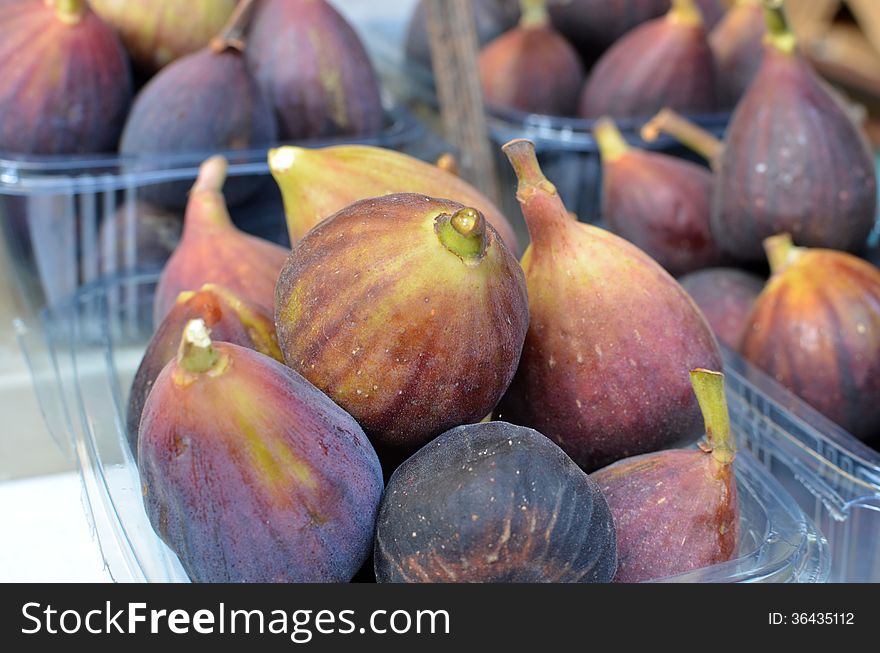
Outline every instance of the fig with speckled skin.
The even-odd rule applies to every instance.
[[[518,371],[497,412],[497,418],[534,428],[554,440],[587,472],[622,458],[694,440],[701,434],[700,412],[686,376],[694,367],[721,368],[721,355],[716,341],[700,310],[671,276],[641,250],[614,234],[571,218],[553,186],[540,170],[532,143],[516,139],[503,147],[519,179],[517,194],[533,241],[522,259],[529,295],[530,325]]]
[[[349,582],[369,555],[383,486],[379,459],[357,422],[293,370],[261,353],[229,343],[212,342],[202,320],[192,320],[184,330],[179,353],[161,372],[145,405],[139,433],[138,464],[146,512],[154,529],[177,555],[190,578],[196,582]]]
[[[715,58],[719,92],[719,101],[723,107],[734,107],[747,90],[760,68],[763,57],[763,39],[766,31],[762,0],[737,0],[710,34],[710,44]]]
[[[678,281],[699,306],[719,340],[733,349],[737,348],[750,313],[755,301],[762,291],[765,281],[761,276],[739,269],[718,267],[701,270],[680,277]]]
[[[815,408],[859,438],[868,439],[880,429],[880,281],[880,269],[853,255],[832,250],[795,247],[787,234],[769,238],[766,243],[773,273],[764,290],[756,301],[739,345],[740,354]]]
[[[85,154],[111,151],[115,149],[132,98],[132,81],[128,61],[118,37],[90,8],[86,0],[32,0],[24,2],[7,2],[0,4],[0,119],[0,151],[22,154]]]
[[[269,167],[282,193],[291,243],[297,242],[313,227],[329,216],[359,200],[400,192],[417,193],[450,199],[475,208],[481,212],[514,254],[521,253],[513,227],[492,201],[464,180],[438,167],[397,151],[366,145],[341,145],[322,148],[285,146],[269,151]]]
[[[584,71],[576,51],[553,27],[546,9],[546,0],[530,0],[517,26],[487,44],[480,52],[478,63],[484,99],[488,106],[547,115],[569,116],[576,114],[579,92],[584,80]]]
[[[700,13],[693,0],[675,0],[671,9],[665,16],[648,22],[627,34],[602,56],[593,69],[580,95],[579,115],[584,118],[596,118],[606,115],[616,118],[647,118],[666,106],[690,114],[706,114],[717,110],[715,65]]]
[[[273,317],[269,311],[240,298],[228,289],[212,284],[206,284],[196,291],[187,291],[180,293],[173,307],[156,329],[148,345],[133,380],[128,399],[126,419],[128,439],[133,453],[137,453],[137,435],[143,407],[157,377],[166,364],[174,358],[179,347],[181,334],[189,320],[202,319],[210,330],[212,340],[227,342],[252,349],[283,362],[275,333]]]
[[[724,394],[723,374],[706,370],[694,370],[691,375],[706,423],[707,443],[697,449],[678,449],[645,454],[619,461],[591,475],[606,496],[613,516],[618,542],[619,561],[615,582],[637,582],[660,579],[730,560],[736,552],[739,527],[739,513],[734,465],[735,451]]]
[[[271,242],[246,234],[235,227],[231,221],[222,192],[228,166],[224,157],[216,156],[204,162],[190,194],[181,242],[163,269],[155,292],[154,309],[154,324],[158,325],[175,303],[180,292],[199,289],[204,283],[214,283],[228,288],[246,300],[261,306],[271,313],[274,307],[275,283],[290,251]]]
[[[609,582],[616,572],[616,535],[608,505],[594,482],[557,446],[535,430],[500,422],[455,427],[418,451],[397,469],[390,480],[379,513],[373,558],[378,582]]]
[[[521,267],[480,212],[452,201],[405,192],[356,202],[318,225],[296,244],[279,277],[276,295],[276,331],[286,363],[307,378],[357,419],[379,450],[409,453],[454,426],[479,421],[495,407],[516,369],[528,323],[528,302]]]
[[[711,233],[710,226],[713,180],[711,172],[703,166],[669,155],[647,151],[628,145],[612,120],[603,117],[594,124],[593,131],[600,150],[602,165],[602,216],[610,230],[636,245],[662,265],[671,275],[678,275],[721,263],[724,258]]]

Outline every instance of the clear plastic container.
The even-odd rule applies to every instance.
[[[117,581],[187,581],[175,555],[164,545],[152,529],[143,508],[138,473],[125,437],[124,416],[130,383],[151,334],[151,306],[155,275],[96,282],[83,287],[71,298],[45,309],[38,329],[20,325],[21,341],[30,361],[46,419],[59,441],[68,443],[82,473],[84,504],[110,572]],[[824,582],[831,562],[826,541],[789,495],[746,451],[735,462],[742,514],[740,548],[734,560],[667,579],[682,582]],[[739,396],[730,398],[735,411],[749,410]],[[736,424],[745,422],[735,414]]]

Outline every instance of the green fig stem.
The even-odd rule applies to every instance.
[[[703,25],[703,17],[699,8],[694,0],[672,0],[672,4],[671,8],[667,14],[667,19],[674,23],[684,25],[698,27]]]
[[[188,372],[195,374],[201,374],[207,372],[216,366],[220,358],[219,354],[212,344],[208,328],[202,319],[189,320],[184,329],[177,357],[177,362],[180,367]]]
[[[607,117],[600,117],[593,126],[593,133],[598,145],[601,157],[604,163],[610,163],[617,160],[632,149],[627,143],[613,120]]]
[[[45,0],[46,5],[54,8],[59,19],[68,24],[74,24],[79,23],[86,11],[87,7],[86,0]]]
[[[722,466],[729,465],[735,458],[736,448],[732,438],[729,413],[726,400],[724,384],[724,375],[719,372],[698,368],[690,372],[691,383],[699,404],[704,420],[708,443],[713,459]]]
[[[764,9],[767,28],[767,32],[764,38],[765,42],[779,51],[785,54],[794,54],[797,44],[797,39],[789,27],[783,8],[783,0],[764,0]]]
[[[767,255],[771,270],[771,274],[777,274],[783,271],[795,261],[803,253],[804,249],[795,246],[791,234],[787,233],[782,233],[766,238],[763,242],[764,249]]]
[[[690,149],[706,159],[713,169],[717,169],[724,147],[724,143],[709,132],[696,125],[671,109],[664,108],[643,126],[640,133],[642,138],[647,142],[655,142],[661,133],[669,134]]]
[[[219,53],[232,49],[243,53],[246,46],[246,35],[252,16],[252,12],[255,0],[239,0],[233,12],[219,34],[211,40],[210,47],[214,52]]]
[[[484,256],[488,243],[486,229],[486,222],[484,216],[476,209],[465,207],[457,211],[452,215],[444,214],[437,217],[435,221],[435,229],[439,239],[444,246],[466,262],[472,262],[479,261]]]
[[[206,225],[216,227],[231,227],[232,223],[225,202],[222,191],[227,175],[228,163],[224,156],[216,155],[201,163],[198,176],[191,190],[184,223],[184,236],[191,225]]]
[[[519,23],[521,27],[529,28],[540,27],[548,25],[550,21],[549,14],[547,10],[547,0],[520,0],[521,16]]]

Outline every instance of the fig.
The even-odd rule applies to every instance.
[[[102,222],[99,231],[100,250],[99,255],[99,268],[107,274],[125,270],[157,268],[163,267],[180,242],[183,220],[182,216],[175,212],[169,211],[140,200],[133,200],[124,204],[114,213]]]
[[[576,51],[553,27],[546,9],[546,0],[523,0],[523,13],[518,25],[487,44],[480,52],[478,61],[481,85],[485,102],[489,107],[518,110],[531,113],[564,116],[574,115],[577,110],[579,92],[584,80],[584,72]]]
[[[727,561],[733,558],[737,548],[739,525],[739,512],[734,466],[735,450],[724,392],[723,373],[698,369],[691,372],[691,379],[705,419],[707,442],[698,449],[678,449],[645,454],[621,460],[592,474],[593,478],[607,498],[616,529],[619,561],[615,581],[629,583],[660,579]]]
[[[358,200],[400,192],[411,192],[447,198],[478,209],[496,230],[510,250],[517,255],[520,251],[516,234],[507,219],[491,201],[466,181],[447,171],[400,152],[366,145],[342,145],[322,148],[283,147],[269,151],[269,167],[282,193],[291,243],[297,243],[311,229],[321,221]]]
[[[384,459],[412,451],[454,426],[479,421],[493,410],[514,375],[528,324],[528,300],[521,268],[479,211],[456,202],[407,192],[354,202],[317,226],[295,245],[278,279],[275,319],[279,343],[287,364],[307,378],[357,419]]]
[[[599,59],[582,90],[579,107],[580,117],[594,119],[604,115],[620,118],[647,118],[666,106],[690,114],[706,114],[717,110],[715,66],[700,12],[693,0],[673,0],[672,7],[666,15],[637,27],[617,42]]]
[[[223,31],[209,46],[175,61],[161,70],[142,90],[135,101],[123,132],[120,147],[121,154],[130,156],[167,155],[178,153],[200,153],[207,156],[213,153],[267,147],[276,141],[277,128],[271,105],[249,71],[242,51],[245,46],[241,34],[248,22],[253,0],[243,0]],[[142,188],[139,193],[142,198],[169,208],[180,208],[185,205],[186,182],[169,182]],[[236,179],[227,191],[229,204],[238,204],[254,193],[263,179],[253,178]]]
[[[160,372],[144,407],[138,442],[138,464],[145,508],[153,528],[177,555],[191,580],[198,582],[349,582],[369,555],[383,486],[378,457],[361,429],[352,418],[293,370],[265,355],[230,343],[212,342],[203,321],[194,319],[185,326],[178,355]]]
[[[670,7],[670,0],[568,0],[550,3],[549,8],[554,26],[576,47],[584,62],[589,64],[596,61],[601,54],[632,29],[645,22],[662,16]]]
[[[4,80],[0,93],[0,151],[21,154],[80,154],[106,152],[115,150],[131,101],[133,86],[128,60],[117,36],[90,8],[86,0],[31,0],[0,3],[0,79]]]
[[[735,107],[757,74],[763,58],[763,41],[766,30],[762,0],[736,0],[719,24],[710,33],[709,40],[715,60],[718,83],[719,100],[722,107]]]
[[[731,0],[695,0],[703,17],[704,23],[709,30],[715,28],[725,15],[729,4]],[[734,3],[738,0],[732,0]]]
[[[273,312],[276,281],[289,251],[275,244],[241,232],[232,224],[221,190],[226,177],[227,161],[221,156],[214,156],[203,163],[191,192],[185,218],[181,242],[163,269],[156,289],[154,308],[154,323],[158,325],[173,306],[180,292],[197,289],[207,282],[225,286],[246,300]]]
[[[616,532],[606,500],[594,482],[561,449],[535,430],[500,421],[455,427],[424,446],[398,468],[390,479],[379,512],[374,550],[377,582],[610,582],[616,571]]]
[[[735,268],[716,267],[697,271],[680,277],[678,281],[699,306],[718,339],[726,345],[734,349],[738,347],[747,320],[755,301],[763,289],[765,281],[758,275]]]
[[[880,269],[848,253],[818,248],[795,247],[789,234],[767,238],[766,246],[773,274],[750,313],[739,347],[744,357],[808,403],[860,439],[869,439],[880,427]]]
[[[128,399],[126,419],[127,433],[132,452],[136,455],[138,428],[145,403],[157,377],[167,363],[175,358],[185,326],[193,319],[201,319],[210,330],[212,340],[227,342],[252,349],[282,362],[283,360],[277,341],[272,313],[239,297],[229,289],[212,284],[205,284],[199,290],[181,292],[168,314],[159,325],[148,344],[131,386]]]
[[[602,215],[610,230],[633,243],[653,258],[674,276],[721,263],[722,255],[710,232],[710,218],[713,180],[711,172],[703,166],[669,155],[645,151],[628,145],[612,120],[603,117],[594,124],[593,132],[600,151],[602,163]]]
[[[331,5],[323,0],[261,0],[249,32],[250,44],[245,54],[259,84],[275,111],[281,139],[302,139],[337,136],[366,136],[378,133],[383,128],[384,114],[377,78],[362,43],[353,29]]]
[[[671,276],[641,250],[614,234],[571,218],[553,186],[541,172],[532,143],[518,138],[502,147],[518,177],[517,195],[531,235],[531,245],[522,260],[529,295],[530,323],[518,371],[497,412],[497,418],[534,428],[553,440],[588,472],[624,457],[652,451],[697,439],[701,433],[701,414],[687,381],[687,372],[697,367],[720,369],[721,355],[713,334],[698,308]]]
[[[235,9],[236,0],[139,0],[135,3],[128,0],[88,0],[95,12],[118,31],[125,47],[138,68],[148,76],[175,60],[203,48],[219,32]]]

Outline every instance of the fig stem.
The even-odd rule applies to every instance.
[[[246,33],[250,24],[254,0],[239,0],[233,12],[218,35],[211,40],[210,47],[215,53],[220,53],[229,49],[233,49],[243,53],[246,46]]]
[[[46,0],[46,4],[54,8],[59,19],[68,24],[76,24],[81,20],[86,10],[86,0]]]
[[[222,192],[223,186],[227,177],[228,163],[224,156],[216,155],[201,163],[198,176],[191,190],[184,221],[184,236],[191,225],[232,226],[231,221]]]
[[[444,214],[437,217],[435,227],[439,239],[445,247],[465,261],[477,261],[484,256],[487,244],[486,223],[484,216],[475,209],[466,207],[456,211],[453,215]]]
[[[674,23],[691,26],[698,27],[703,25],[703,17],[699,8],[694,0],[672,0],[672,5],[667,15],[667,19]]]
[[[219,359],[219,355],[212,345],[208,328],[203,319],[193,319],[188,322],[184,329],[177,357],[178,364],[182,369],[195,374],[205,373],[214,367]]]
[[[726,400],[724,382],[724,375],[720,372],[697,368],[690,372],[691,383],[699,404],[704,420],[708,443],[714,460],[721,465],[729,465],[735,458],[736,449],[731,435],[730,418]]]
[[[764,9],[767,32],[764,38],[765,42],[785,54],[792,54],[796,50],[797,40],[790,28],[784,13],[782,0],[764,0]]]
[[[774,275],[784,270],[795,261],[802,249],[795,246],[791,234],[787,233],[782,233],[766,238],[763,242],[764,249],[767,255],[771,271]]]
[[[593,126],[593,133],[598,145],[602,160],[606,163],[610,163],[617,160],[631,149],[621,133],[612,119],[607,117],[600,117]]]
[[[643,126],[640,132],[642,138],[647,142],[655,142],[662,132],[675,138],[687,147],[706,159],[715,170],[716,170],[725,144],[713,135],[669,108],[664,108]]]
[[[521,17],[519,23],[520,27],[539,27],[548,25],[550,21],[549,14],[547,10],[547,0],[519,0],[521,11]]]
[[[436,167],[458,177],[460,174],[460,170],[457,158],[451,153],[447,152],[440,155],[435,163]]]

